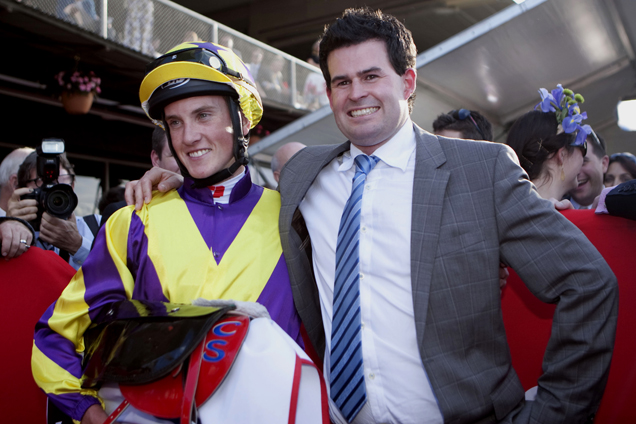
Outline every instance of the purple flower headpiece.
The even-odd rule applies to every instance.
[[[576,140],[570,145],[577,146],[584,146],[587,136],[593,132],[589,125],[581,125],[582,121],[587,118],[587,113],[580,110],[578,103],[583,103],[584,99],[582,95],[576,94],[571,90],[563,88],[559,83],[555,89],[550,92],[543,87],[539,91],[542,101],[535,106],[535,110],[539,109],[543,112],[555,112],[557,121],[565,133],[573,133],[577,130]]]

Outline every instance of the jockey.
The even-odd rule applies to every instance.
[[[46,311],[36,327],[32,363],[35,380],[57,407],[74,419],[83,423],[102,422],[107,418],[96,391],[81,387],[81,360],[85,347],[83,335],[100,313],[115,302],[128,299],[190,304],[196,298],[258,302],[266,307],[271,317],[292,339],[301,344],[300,321],[294,307],[287,268],[283,257],[278,228],[280,198],[278,193],[252,184],[247,166],[248,131],[260,121],[263,109],[259,93],[247,67],[229,48],[206,42],[190,42],[179,45],[149,64],[140,88],[142,107],[153,122],[166,130],[169,146],[185,179],[181,189],[163,194],[155,192],[152,200],[137,212],[132,205],[113,214],[99,233],[92,252],[57,302]]]

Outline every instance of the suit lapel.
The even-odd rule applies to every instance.
[[[321,146],[304,148],[284,169],[281,176],[281,183],[279,187],[282,203],[280,219],[281,239],[289,269],[291,282],[296,308],[314,348],[322,361],[324,359],[325,337],[319,301],[318,290],[313,275],[313,266],[311,256],[311,244],[306,227],[298,208],[311,185],[322,169],[330,163],[336,157],[349,149],[350,143],[346,142],[338,146]]]
[[[333,159],[349,149],[351,144],[348,141],[335,147],[331,146],[320,146],[322,149],[309,150],[310,154],[304,157],[301,165],[303,170],[303,177],[292,197],[293,204],[298,207],[311,185],[322,169],[330,163]]]
[[[411,273],[415,320],[418,343],[418,347],[423,345],[424,333],[432,275],[439,237],[443,205],[446,188],[450,176],[450,172],[440,168],[447,161],[437,137],[426,132],[415,126],[416,138],[416,159],[412,205],[411,242]]]

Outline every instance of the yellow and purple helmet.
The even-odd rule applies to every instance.
[[[182,83],[187,80],[207,81],[220,86],[221,94],[234,96],[239,102],[242,112],[251,124],[251,128],[255,127],[261,119],[263,110],[262,101],[253,78],[248,68],[232,50],[223,46],[208,42],[186,42],[175,47],[146,66],[146,75],[141,84],[139,95],[142,107],[146,113],[157,125],[161,125],[161,113],[164,106],[174,101],[199,94],[206,95],[199,91],[208,91],[201,86],[195,87]],[[175,91],[174,85],[183,84]],[[231,90],[223,90],[224,86]]]
[[[234,52],[226,47],[208,42],[186,42],[173,48],[147,65],[146,74],[140,86],[140,99],[142,107],[150,119],[157,125],[167,129],[163,121],[164,107],[173,102],[190,97],[209,95],[221,95],[233,100],[228,101],[235,137],[234,155],[236,162],[233,166],[201,181],[201,185],[211,185],[223,180],[228,173],[232,174],[239,166],[247,163],[247,150],[248,142],[242,133],[241,119],[238,113],[239,108],[250,122],[250,128],[255,127],[261,119],[263,111],[262,101],[253,78],[248,68]],[[190,175],[175,155],[183,176]],[[173,149],[169,131],[166,131],[171,151]]]

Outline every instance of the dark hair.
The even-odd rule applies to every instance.
[[[470,116],[466,119],[460,119],[457,109],[448,113],[439,115],[433,123],[433,129],[435,133],[444,130],[448,130],[461,132],[463,137],[467,139],[493,141],[492,126],[490,122],[482,115],[476,111],[470,111]],[[471,116],[475,122],[470,119]],[[476,124],[479,128],[479,129],[474,125]]]
[[[595,133],[596,134],[596,138],[591,134],[587,136],[586,140],[588,144],[593,146],[593,152],[599,159],[603,159],[604,156],[606,156],[606,145],[604,140],[599,134]]]
[[[155,126],[152,135],[152,150],[155,151],[160,161],[162,158],[163,148],[167,142],[166,132],[159,126]]]
[[[37,152],[34,151],[28,155],[20,166],[17,175],[19,188],[26,187],[27,182],[31,179],[31,171],[36,169],[37,165]],[[73,167],[68,160],[65,153],[60,154],[60,165],[70,174],[74,175]]]
[[[613,154],[609,157],[609,162],[608,169],[611,164],[615,162],[619,163],[632,177],[632,179],[636,179],[636,156],[628,152],[621,153],[617,153]]]
[[[121,186],[111,188],[103,194],[99,202],[98,207],[100,214],[103,215],[104,209],[112,203],[120,202],[126,199],[124,195],[125,191],[125,188]]]
[[[410,31],[396,18],[388,14],[384,14],[379,10],[374,11],[368,8],[351,8],[344,11],[342,17],[337,19],[333,24],[326,26],[319,49],[319,63],[328,88],[330,84],[331,77],[327,65],[327,58],[332,51],[341,48],[359,44],[369,40],[379,40],[385,42],[390,62],[396,73],[401,76],[405,74],[406,70],[415,67],[417,51]],[[408,100],[409,111],[411,113],[415,99],[415,91]]]
[[[543,112],[535,110],[522,115],[512,126],[508,134],[506,142],[517,154],[521,166],[528,174],[530,180],[534,180],[540,176],[543,170],[544,163],[551,158],[560,148],[565,147],[570,154],[576,147],[570,145],[574,140],[575,134],[557,133],[557,121],[555,112]]]

